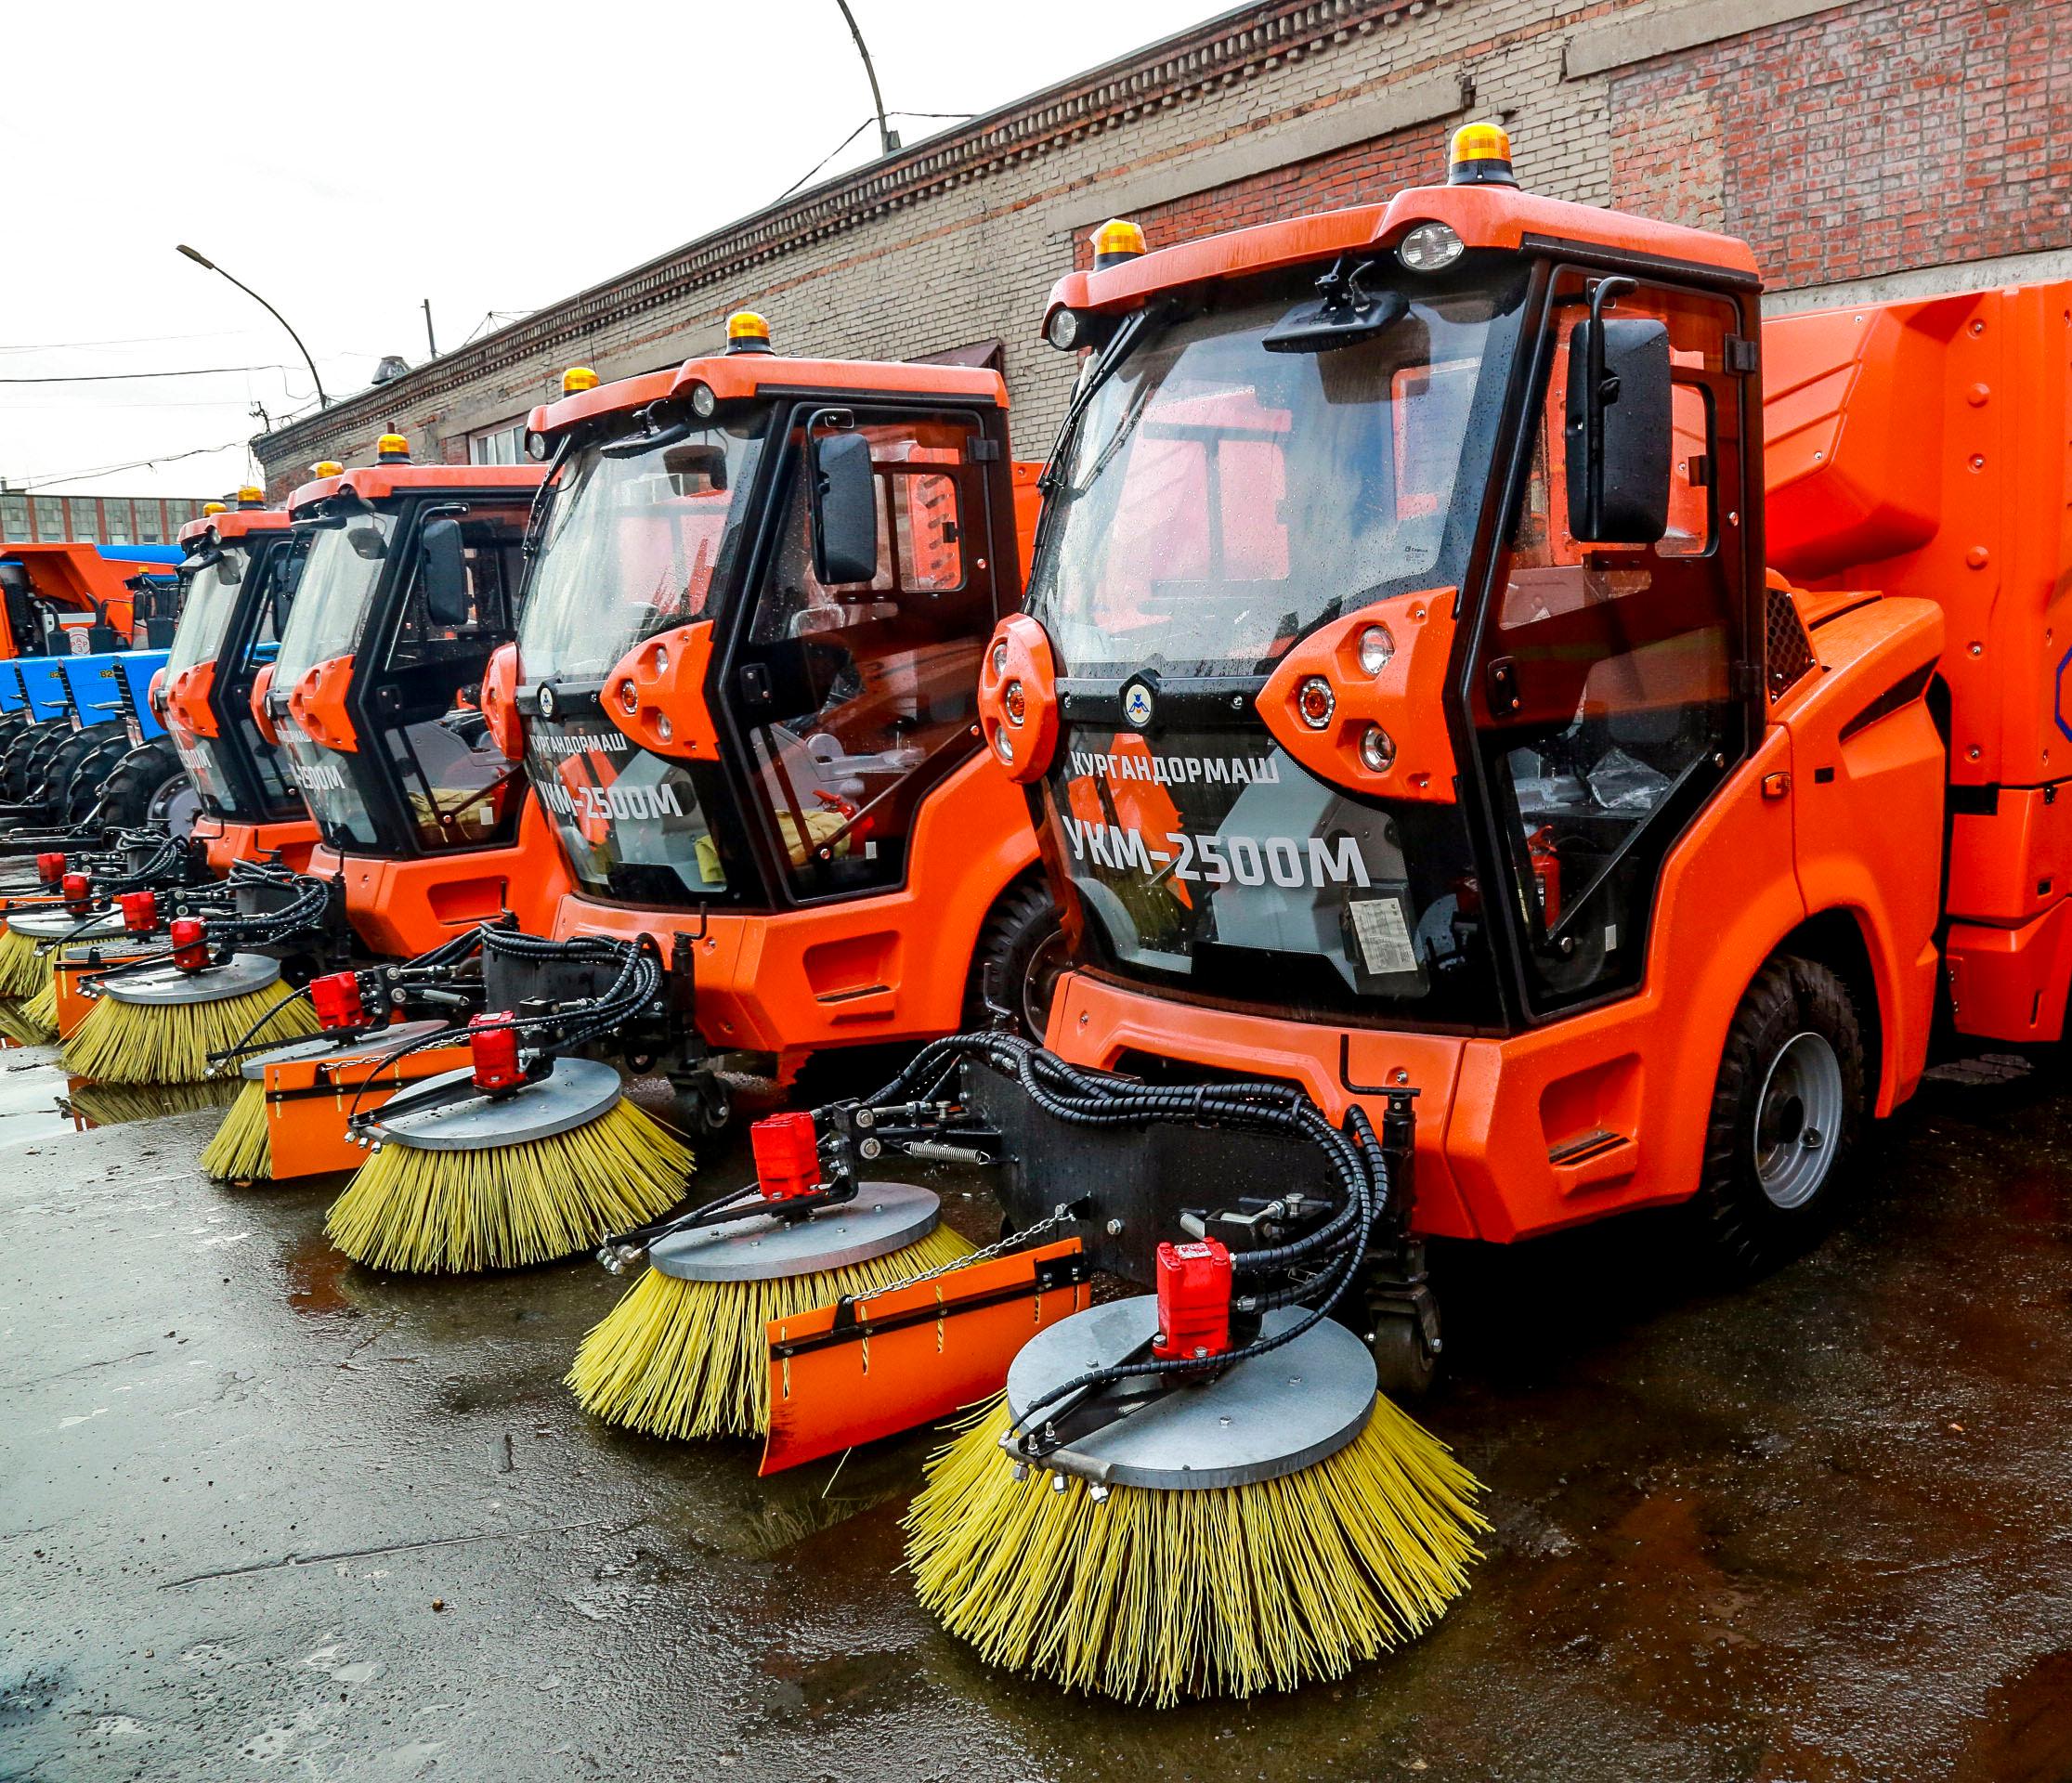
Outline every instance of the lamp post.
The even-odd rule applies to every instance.
[[[865,67],[871,89],[880,134],[881,155],[890,156],[901,147],[899,134],[889,127],[874,67],[866,43],[846,0],[837,0]]]
[[[288,332],[302,354],[312,376],[320,408],[328,408],[328,400],[313,358],[298,334],[275,307],[263,297],[193,248],[184,243],[176,244],[178,252],[205,269],[216,272],[266,308]]]

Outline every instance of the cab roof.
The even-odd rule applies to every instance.
[[[677,367],[604,384],[532,409],[528,424],[532,433],[553,434],[592,417],[637,410],[653,402],[684,395],[696,384],[705,384],[722,400],[753,397],[764,390],[889,393],[930,397],[956,397],[1008,408],[1007,387],[1000,374],[991,370],[893,361],[793,358],[755,351],[692,358]]]
[[[218,543],[244,538],[254,533],[282,529],[290,525],[290,516],[284,509],[239,509],[189,520],[182,526],[177,536],[180,546],[190,548],[205,539]]]
[[[1416,224],[1437,220],[1452,227],[1467,247],[1509,250],[1561,244],[1598,249],[1704,268],[1735,284],[1753,287],[1760,280],[1748,244],[1733,237],[1491,184],[1409,188],[1382,203],[1297,217],[1191,241],[1157,250],[1098,271],[1075,270],[1056,280],[1043,319],[1060,308],[1114,310],[1136,309],[1155,292],[1310,262],[1364,248],[1391,248]]]
[[[292,494],[287,508],[292,518],[298,511],[346,490],[370,502],[424,490],[531,491],[542,481],[544,471],[538,465],[509,466],[396,463],[358,467],[304,484]]]

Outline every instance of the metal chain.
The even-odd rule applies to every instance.
[[[1060,1204],[1052,1213],[1029,1227],[1006,1235],[990,1244],[955,1257],[931,1269],[900,1281],[852,1297],[858,1299],[875,1299],[1011,1253],[1028,1246],[1034,1240],[1062,1225],[1075,1223],[1075,1217],[1071,1211],[1073,1204]]]

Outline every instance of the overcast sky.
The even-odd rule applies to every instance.
[[[14,488],[213,496],[245,478],[255,402],[277,419],[312,404],[311,379],[287,334],[247,295],[175,253],[188,241],[265,296],[302,334],[333,398],[364,387],[380,356],[427,357],[423,299],[429,298],[441,347],[594,282],[774,201],[870,115],[869,90],[835,0],[608,1],[546,7],[420,0],[407,6],[250,7],[79,3],[10,7],[0,95],[0,160],[10,192],[0,287],[0,475]],[[852,0],[891,111],[981,112],[1224,9],[1213,0],[1053,0],[1019,11],[954,0]],[[231,367],[212,375],[57,383],[20,380]],[[828,165],[831,173],[872,158],[874,125]],[[908,143],[950,123],[895,117]]]

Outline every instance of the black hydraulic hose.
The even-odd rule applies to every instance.
[[[920,1085],[938,1083],[959,1059],[977,1058],[1019,1082],[1038,1108],[1069,1124],[1103,1127],[1170,1120],[1280,1131],[1309,1139],[1322,1150],[1347,1196],[1328,1222],[1297,1241],[1233,1257],[1233,1268],[1251,1273],[1318,1256],[1327,1259],[1325,1271],[1286,1288],[1260,1293],[1252,1302],[1262,1310],[1297,1303],[1322,1291],[1323,1297],[1286,1330],[1256,1339],[1213,1360],[1220,1370],[1271,1352],[1298,1338],[1330,1313],[1354,1282],[1391,1193],[1387,1161],[1362,1108],[1349,1108],[1344,1132],[1333,1126],[1309,1100],[1287,1085],[1263,1082],[1162,1087],[1132,1085],[1086,1072],[1015,1035],[983,1033],[956,1035],[923,1048],[901,1074],[868,1100],[873,1105],[907,1100]],[[1068,1380],[1023,1410],[1012,1427],[1022,1428],[1060,1399],[1126,1379],[1199,1373],[1205,1364],[1190,1358],[1113,1365]]]

